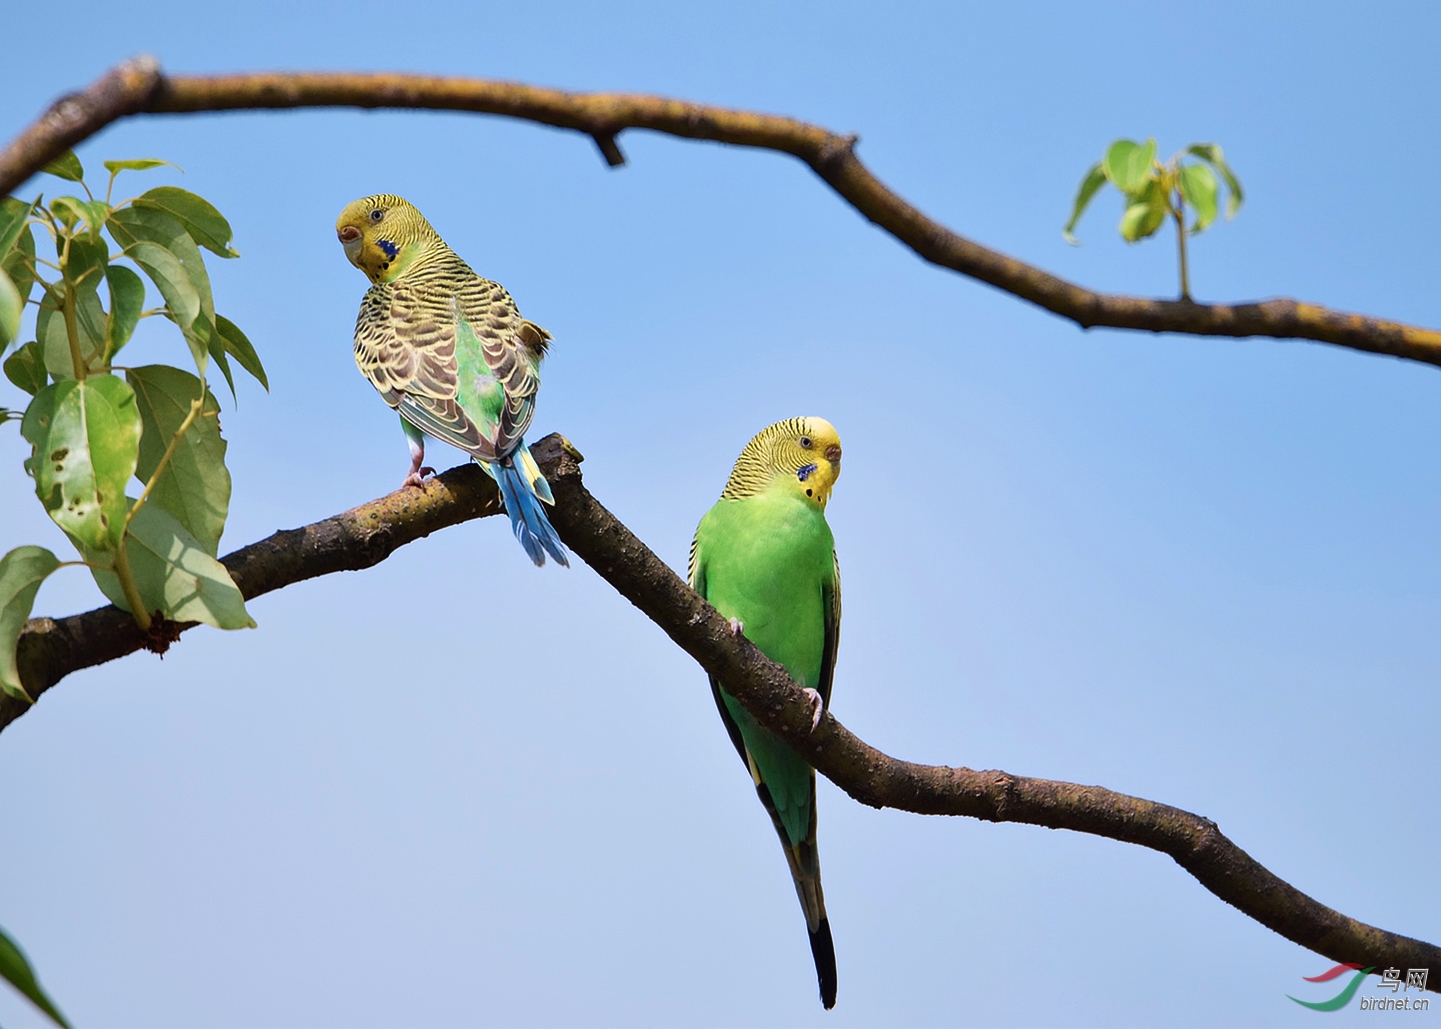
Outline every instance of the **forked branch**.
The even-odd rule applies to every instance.
[[[748,641],[732,636],[727,622],[590,494],[582,482],[577,454],[554,434],[532,449],[556,496],[550,519],[565,543],[769,726],[854,799],[868,805],[926,814],[958,815],[1078,831],[1144,846],[1171,856],[1211,892],[1277,933],[1334,961],[1380,967],[1441,968],[1441,948],[1361,923],[1321,904],[1272,874],[1227,838],[1212,821],[1169,806],[1094,787],[1015,776],[1004,772],[922,765],[890,757],[851,734],[829,712],[812,733],[809,704],[797,685]],[[280,532],[223,559],[247,599],[326,573],[372,567],[399,547],[446,526],[501,511],[494,483],[473,465],[452,469],[420,489],[403,490],[311,526]],[[22,635],[18,653],[23,685],[36,698],[70,673],[156,644],[122,611],[109,607],[57,621],[33,618]],[[23,701],[0,699],[0,729],[30,709]],[[1441,993],[1441,979],[1427,987]]]
[[[1305,339],[1441,365],[1441,331],[1326,308],[1320,305],[1282,298],[1234,304],[1202,304],[1095,292],[966,239],[925,215],[881,183],[854,154],[856,138],[793,119],[637,94],[573,93],[507,82],[387,73],[273,73],[220,76],[166,76],[153,59],[139,58],[120,65],[86,89],[61,99],[0,153],[0,195],[10,193],[57,156],[117,120],[129,115],[318,107],[436,109],[502,115],[576,131],[592,138],[610,166],[625,162],[616,137],[626,129],[644,129],[682,137],[778,151],[799,158],[860,213],[928,261],[980,280],[1083,326],[1233,337],[1258,336]]]

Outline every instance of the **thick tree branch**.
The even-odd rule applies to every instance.
[[[429,481],[423,490],[404,489],[328,519],[298,529],[282,530],[221,559],[246,600],[318,576],[373,567],[404,545],[450,525],[503,511],[494,482],[475,466],[462,466]],[[145,634],[129,615],[112,606],[61,619],[32,618],[22,632],[16,652],[21,681],[30,697],[36,698],[69,674],[145,649],[162,651],[182,633],[198,623],[168,624],[157,633]],[[31,704],[7,695],[0,695],[0,731],[31,709]]]
[[[793,119],[634,94],[580,94],[497,81],[398,74],[280,73],[204,77],[163,75],[151,58],[141,58],[121,65],[85,90],[62,99],[0,153],[0,194],[9,194],[52,159],[115,120],[133,114],[320,107],[439,109],[503,115],[576,131],[591,137],[610,166],[625,162],[615,138],[625,129],[645,129],[682,137],[780,151],[801,159],[860,213],[927,260],[994,286],[1086,327],[1098,326],[1150,331],[1238,337],[1259,336],[1306,339],[1441,365],[1441,331],[1345,312],[1289,299],[1217,305],[1097,293],[966,239],[928,217],[883,185],[853,153],[856,139]]]
[[[1073,830],[1144,846],[1171,856],[1211,892],[1277,933],[1334,961],[1397,968],[1441,968],[1441,948],[1361,923],[1321,904],[1279,879],[1225,837],[1214,822],[1172,807],[1089,786],[1020,777],[1001,772],[916,764],[890,757],[851,734],[829,713],[812,733],[808,703],[788,674],[745,640],[733,638],[726,620],[695,593],[584,488],[576,452],[559,436],[549,436],[532,449],[557,496],[550,518],[566,544],[767,724],[852,797],[864,804],[926,814],[958,815]],[[445,526],[500,511],[494,483],[473,465],[452,469],[419,490],[404,490],[305,528],[283,531],[224,558],[246,599],[319,575],[374,566],[399,547]],[[61,620],[32,619],[22,636],[19,653],[23,685],[36,698],[67,674],[139,650],[150,642],[122,612],[109,607]],[[7,697],[0,705],[0,728],[30,708]],[[1441,993],[1441,979],[1427,987]]]

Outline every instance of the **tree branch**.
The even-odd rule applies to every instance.
[[[246,601],[308,579],[335,572],[363,570],[382,562],[399,547],[460,522],[503,511],[494,482],[474,465],[461,466],[428,481],[424,489],[403,489],[325,520],[298,529],[282,530],[221,559]],[[32,618],[25,624],[16,649],[21,683],[33,699],[72,673],[145,649],[162,652],[181,634],[199,623],[167,623],[148,634],[137,627],[131,616],[112,605],[62,619]],[[31,709],[31,704],[7,695],[0,695],[0,731]]]
[[[1014,776],[1004,772],[922,765],[892,758],[851,734],[828,712],[812,733],[809,703],[789,675],[746,640],[734,638],[725,620],[591,495],[582,482],[578,453],[554,434],[531,448],[557,497],[550,518],[564,542],[755,714],[855,800],[873,807],[1014,822],[1087,833],[1147,847],[1170,856],[1215,895],[1286,938],[1335,961],[1380,967],[1441,968],[1441,948],[1361,923],[1324,906],[1272,874],[1222,834],[1214,822],[1173,807],[1090,786]],[[494,483],[472,464],[450,470],[418,490],[406,489],[305,528],[282,531],[223,559],[247,599],[319,575],[374,566],[401,546],[446,526],[501,511]],[[154,644],[122,611],[109,607],[59,620],[31,619],[20,639],[19,661],[23,686],[36,698],[70,673]],[[9,697],[0,702],[0,729],[30,708]],[[1441,993],[1441,979],[1427,987]]]
[[[204,77],[163,75],[152,58],[138,58],[118,66],[87,89],[59,100],[0,153],[0,194],[9,194],[52,159],[117,119],[133,114],[320,107],[439,109],[501,115],[577,131],[592,138],[611,167],[625,163],[615,137],[626,128],[644,129],[682,137],[778,151],[800,158],[856,210],[926,260],[994,286],[1083,326],[1236,337],[1257,336],[1307,339],[1441,366],[1441,331],[1331,309],[1290,299],[1228,304],[1201,304],[1094,292],[960,236],[930,218],[883,185],[854,154],[855,136],[844,136],[798,120],[636,94],[574,93],[498,81],[399,74],[279,73]]]

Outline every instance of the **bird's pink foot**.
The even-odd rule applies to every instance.
[[[807,698],[812,712],[811,728],[812,732],[818,727],[824,712],[824,702],[818,691],[811,688],[805,688],[803,691]]]
[[[742,636],[744,629],[744,624],[740,619],[734,618],[730,618],[728,625],[733,636],[738,637]]]
[[[425,478],[436,474],[435,469],[427,466],[413,470],[407,475],[402,484],[401,488],[412,487],[423,488]]]

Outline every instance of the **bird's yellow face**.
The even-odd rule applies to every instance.
[[[787,474],[786,480],[799,493],[822,507],[826,504],[840,472],[841,460],[841,446],[838,434],[833,425],[823,418],[805,417],[793,420],[797,425],[779,437],[773,451],[778,463]]]
[[[789,491],[811,503],[824,508],[840,471],[841,447],[838,435],[831,423],[819,417],[800,417],[775,423],[758,433],[746,446],[736,461],[722,497],[737,500],[777,487]]]
[[[373,283],[394,281],[428,245],[439,242],[438,235],[415,207],[399,196],[380,194],[353,201],[341,212],[336,224],[337,234],[349,261],[363,271]]]

